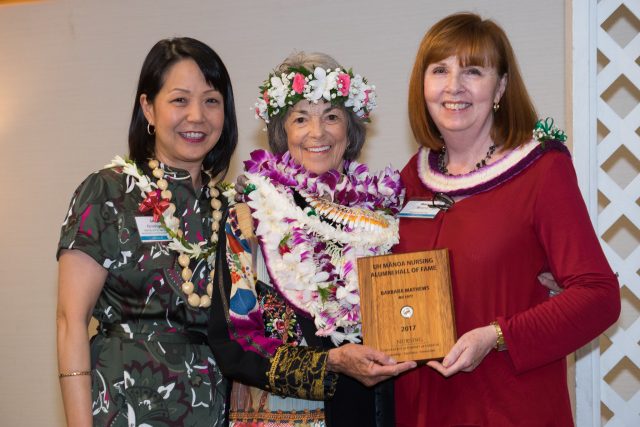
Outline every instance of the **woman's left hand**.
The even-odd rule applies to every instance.
[[[485,357],[493,348],[496,342],[497,337],[495,329],[492,325],[477,328],[470,331],[461,336],[449,352],[441,362],[435,361],[428,362],[427,365],[441,373],[443,376],[448,377],[460,372],[471,372],[480,364]]]

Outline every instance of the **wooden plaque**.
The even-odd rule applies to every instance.
[[[399,361],[413,360],[420,361],[443,358],[455,343],[456,338],[448,254],[446,249],[358,258],[358,270],[363,338],[364,344],[379,349]]]

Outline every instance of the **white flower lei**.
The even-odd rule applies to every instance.
[[[398,220],[390,214],[377,212],[388,226],[375,226],[364,222],[351,226],[335,226],[320,220],[319,216],[309,215],[310,208],[302,209],[296,205],[291,194],[292,189],[258,173],[247,172],[246,176],[255,189],[247,195],[248,203],[258,224],[256,230],[270,275],[274,285],[290,304],[299,310],[309,314],[314,320],[318,336],[329,336],[336,345],[343,341],[360,342],[361,329],[360,306],[356,258],[387,253],[398,240]],[[297,176],[298,185],[294,188],[301,192],[310,188],[326,189],[315,176]],[[390,180],[391,186],[385,187],[390,201],[395,195],[400,202],[402,195],[402,187],[392,188],[398,181]],[[342,180],[334,189],[334,194],[347,184]],[[359,173],[363,183],[372,178],[367,174]],[[280,172],[287,175],[287,167],[279,163]],[[354,170],[362,165],[352,162],[350,169]],[[361,191],[367,186],[355,185]]]

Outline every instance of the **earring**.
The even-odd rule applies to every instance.
[[[499,103],[495,102],[494,101],[493,108],[494,113],[498,111],[500,107]]]
[[[147,125],[147,133],[151,136],[155,135],[155,126],[149,123]],[[495,110],[495,107],[494,108]]]

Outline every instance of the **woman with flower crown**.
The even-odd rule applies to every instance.
[[[216,53],[202,42],[189,38],[160,40],[149,52],[142,67],[129,130],[130,161],[117,157],[103,169],[89,176],[76,190],[63,225],[58,249],[59,269],[58,308],[57,312],[59,377],[68,426],[221,426],[226,424],[227,381],[223,377],[207,343],[206,334],[214,270],[215,256],[221,220],[227,205],[217,181],[226,171],[237,142],[237,129],[232,88],[226,68]],[[88,344],[87,327],[91,315],[99,321],[97,334]]]
[[[458,13],[442,19],[425,34],[417,54],[409,87],[409,116],[414,135],[422,147],[401,172],[407,195],[400,222],[400,243],[393,251],[402,252],[448,248],[451,262],[451,280],[458,340],[442,361],[433,361],[397,379],[395,393],[398,426],[572,426],[573,420],[567,385],[566,355],[598,336],[617,319],[621,307],[617,281],[603,254],[580,193],[563,132],[557,129],[550,118],[539,122],[519,72],[512,48],[504,31],[493,22],[470,13]],[[559,288],[552,295],[537,282],[541,271],[551,271]],[[418,217],[416,207],[424,200],[433,201],[432,218]]]
[[[272,154],[257,150],[245,164],[247,205],[242,204],[230,209],[226,225],[227,269],[216,274],[209,332],[209,340],[223,373],[234,381],[229,415],[231,426],[354,426],[393,425],[391,382],[376,384],[415,366],[414,362],[397,363],[385,354],[360,344],[359,301],[355,257],[386,253],[397,240],[397,220],[392,216],[400,208],[403,192],[397,171],[388,169],[376,175],[370,174],[366,166],[355,161],[364,143],[366,122],[375,104],[375,89],[361,76],[339,66],[334,59],[324,54],[306,54],[301,52],[288,57],[263,84],[256,107],[256,116],[265,120]]]

